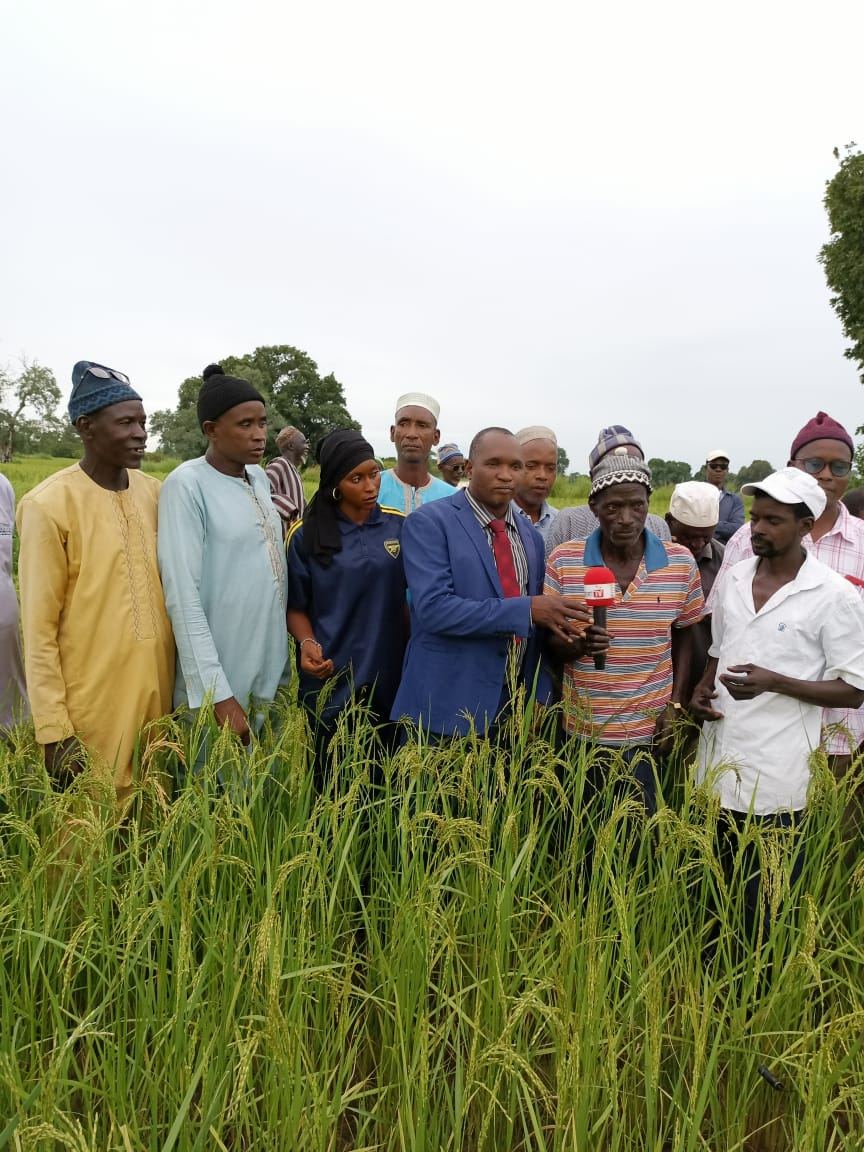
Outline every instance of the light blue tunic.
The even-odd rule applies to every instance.
[[[396,509],[406,515],[430,501],[454,495],[456,489],[439,478],[430,476],[428,483],[418,489],[406,484],[397,477],[393,468],[382,472],[378,501],[379,505]]]
[[[234,696],[248,712],[251,700],[265,705],[273,700],[278,687],[290,679],[288,636],[286,626],[286,567],[281,521],[272,504],[268,478],[260,466],[247,466],[248,481],[220,473],[201,457],[181,464],[163,483],[159,499],[158,556],[167,609],[178,645],[174,704],[198,709],[209,694],[214,704]]]

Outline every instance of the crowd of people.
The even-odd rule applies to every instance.
[[[411,392],[397,399],[390,435],[397,463],[387,470],[360,431],[333,430],[314,448],[321,479],[307,506],[301,475],[311,447],[299,427],[279,431],[277,459],[262,468],[267,438],[265,398],[250,384],[211,365],[204,371],[196,411],[207,449],[159,482],[140,471],[147,440],[144,404],[124,373],[86,360],[73,368],[69,415],[83,442],[82,460],[46,479],[21,500],[17,515],[25,693],[11,574],[12,505],[1,508],[5,590],[0,613],[6,726],[29,709],[51,778],[63,788],[88,764],[112,775],[120,802],[130,793],[141,748],[162,718],[178,708],[186,718],[211,705],[215,721],[248,746],[273,712],[278,690],[290,681],[292,647],[317,788],[327,780],[331,741],[361,704],[384,752],[410,740],[436,744],[472,732],[504,744],[516,695],[558,709],[557,756],[591,753],[587,797],[604,789],[622,763],[648,814],[656,809],[657,768],[679,723],[700,724],[696,774],[717,793],[729,820],[797,826],[804,816],[813,752],[825,749],[837,773],[845,772],[864,741],[864,489],[847,493],[855,449],[849,433],[822,411],[791,437],[788,466],[741,490],[754,499],[747,524],[741,495],[726,490],[730,453],[716,448],[705,453],[705,480],[676,485],[665,517],[648,512],[653,479],[639,440],[621,424],[603,428],[589,454],[590,491],[586,506],[558,509],[548,503],[559,465],[556,432],[543,425],[483,428],[464,454],[456,443],[440,444],[439,405],[432,396]],[[586,574],[603,569],[611,593],[604,621],[586,603]],[[757,867],[753,868],[752,925],[760,923]]]

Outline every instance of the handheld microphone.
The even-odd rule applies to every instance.
[[[607,607],[615,605],[616,595],[616,580],[614,575],[607,567],[593,567],[586,571],[584,579],[585,600],[588,607],[592,608],[594,623],[605,631],[607,623]],[[605,670],[606,652],[594,653],[594,670]]]

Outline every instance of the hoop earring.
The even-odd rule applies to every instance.
[[[334,487],[331,492],[331,497],[333,501],[337,503],[341,501],[342,497],[341,491],[336,487]]]

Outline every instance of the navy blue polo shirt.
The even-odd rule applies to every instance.
[[[401,552],[401,533],[405,518],[403,513],[377,505],[364,524],[356,524],[338,513],[343,550],[335,554],[328,568],[305,553],[302,520],[288,537],[288,608],[306,612],[325,659],[333,660],[335,671],[331,678],[322,682],[300,670],[300,647],[296,651],[300,701],[314,709],[317,695],[326,688],[328,698],[323,715],[331,717],[347,704],[353,683],[355,692],[363,688],[374,711],[388,716],[400,681],[406,638],[405,613],[406,583]]]

